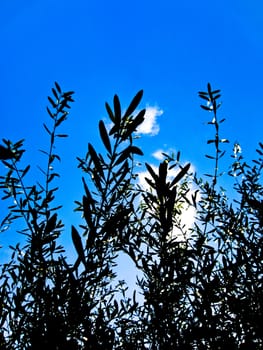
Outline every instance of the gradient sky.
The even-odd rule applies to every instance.
[[[252,158],[258,141],[262,141],[262,113],[261,106],[263,94],[263,5],[262,0],[181,1],[171,0],[136,0],[130,1],[110,0],[0,0],[0,78],[1,124],[0,137],[16,141],[25,137],[25,146],[28,151],[25,157],[25,165],[30,161],[32,168],[29,179],[33,181],[40,175],[36,168],[37,163],[42,165],[43,157],[37,150],[45,148],[47,137],[41,124],[49,122],[46,112],[47,98],[55,80],[59,83],[64,91],[75,90],[75,101],[70,114],[61,131],[69,134],[69,138],[58,141],[57,148],[62,160],[57,169],[61,172],[59,202],[63,202],[62,218],[65,222],[68,235],[74,202],[82,197],[81,174],[77,167],[76,156],[85,156],[88,142],[99,143],[97,121],[106,118],[105,101],[112,103],[113,94],[118,94],[124,108],[140,88],[145,91],[141,108],[148,107],[152,112],[151,116],[155,126],[140,141],[145,153],[144,161],[156,163],[153,154],[158,151],[181,150],[183,160],[191,161],[201,176],[208,171],[211,163],[203,157],[211,151],[205,141],[213,136],[213,130],[205,124],[211,116],[199,108],[198,91],[205,90],[209,81],[215,89],[222,89],[222,109],[219,115],[227,119],[222,128],[222,136],[230,139],[227,156],[229,160],[233,144],[237,140],[241,145],[245,157]],[[11,233],[7,232],[0,238],[3,243]]]

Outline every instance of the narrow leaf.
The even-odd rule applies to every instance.
[[[100,135],[104,145],[109,153],[111,154],[112,152],[110,140],[104,123],[102,120],[100,120],[99,125],[99,127]]]
[[[49,129],[44,122],[43,125],[48,134],[51,135],[51,131]]]
[[[59,93],[60,95],[61,93],[61,89],[58,83],[56,82],[55,81],[55,86],[57,90]]]
[[[85,256],[83,247],[80,235],[79,234],[75,227],[72,224],[72,240],[76,250],[80,259],[83,263],[85,266]]]
[[[112,122],[115,123],[115,118],[110,106],[109,105],[106,101],[105,105],[107,112]]]
[[[200,105],[201,108],[207,111],[211,111],[212,109],[211,108],[204,105]]]
[[[180,159],[180,153],[181,155],[180,151],[178,151],[176,160],[177,160],[178,163]]]
[[[48,98],[48,99],[54,109],[55,107],[56,109],[57,105],[49,95]]]
[[[205,157],[210,158],[208,159],[213,159],[214,161],[215,157],[213,156],[211,156],[206,154]]]
[[[146,111],[144,108],[143,110],[141,110],[135,118],[132,123],[132,126],[133,130],[131,131],[135,131],[138,126],[143,123],[143,122],[145,118],[144,118]]]
[[[191,164],[189,162],[187,165],[182,168],[178,174],[173,180],[171,183],[170,187],[174,186],[177,183],[184,177],[190,168]]]
[[[57,93],[55,89],[53,88],[52,87],[52,92],[55,98],[55,99],[59,100],[58,94]]]
[[[207,84],[208,94],[211,96],[212,95],[212,91],[211,84],[209,83]]]
[[[152,168],[148,163],[145,163],[145,165],[148,171],[152,177],[155,181],[155,183],[158,179],[158,177]]]
[[[68,112],[65,112],[61,117],[56,120],[55,126],[58,127],[61,123],[67,119]]]
[[[116,121],[116,122],[121,120],[121,107],[119,99],[117,95],[115,95],[114,98],[114,110]]]
[[[45,233],[51,233],[56,227],[57,218],[57,214],[56,213],[52,215],[48,220],[46,224],[45,231]]]
[[[140,90],[135,96],[131,102],[125,113],[124,118],[127,117],[133,113],[139,104],[142,98],[143,94],[143,90]]]
[[[154,189],[156,188],[156,186],[154,182],[149,179],[150,178],[145,177],[145,180],[150,186],[151,187]]]
[[[23,171],[21,177],[22,178],[26,175],[30,168],[30,165],[28,165]]]
[[[66,134],[57,134],[55,135],[56,137],[65,138],[69,136]]]
[[[83,196],[82,202],[83,206],[83,215],[89,228],[94,228],[94,226],[92,218],[92,212],[90,206],[90,198]]]
[[[89,143],[88,145],[88,149],[91,159],[92,160],[97,171],[98,171],[101,177],[102,175],[104,179],[104,174],[102,168],[102,166],[101,166],[99,158],[93,146]]]
[[[114,164],[115,166],[120,164],[121,163],[129,157],[131,153],[131,146],[128,146],[127,148],[122,151],[117,159]]]
[[[56,177],[60,177],[60,175],[56,173],[53,173],[49,175],[48,179],[48,183],[49,183]]]
[[[54,114],[50,111],[49,107],[46,107],[47,111],[49,115],[52,119],[54,118]]]
[[[135,146],[130,146],[130,152],[134,154],[141,155],[143,155],[143,153],[141,149]]]

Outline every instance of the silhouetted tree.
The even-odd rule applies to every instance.
[[[12,247],[10,260],[1,264],[0,289],[0,349],[68,349],[72,350],[105,349],[261,349],[263,345],[263,288],[262,251],[263,193],[261,175],[263,164],[263,143],[256,151],[258,156],[251,165],[244,161],[239,144],[234,144],[233,160],[226,175],[232,178],[235,194],[229,199],[221,184],[220,162],[225,153],[221,148],[228,140],[220,136],[222,120],[218,118],[220,90],[212,90],[210,83],[206,91],[198,94],[205,104],[200,106],[210,114],[209,124],[214,128],[215,136],[206,142],[214,146],[214,153],[205,155],[214,163],[211,172],[203,179],[192,173],[190,164],[180,164],[180,154],[164,154],[157,171],[149,164],[145,164],[148,174],[145,180],[148,187],[141,187],[138,180],[137,158],[143,156],[143,152],[136,144],[138,136],[136,130],[144,122],[145,110],[137,110],[143,94],[140,90],[123,112],[118,96],[114,95],[113,108],[106,102],[106,108],[111,124],[107,127],[103,121],[99,121],[99,133],[105,152],[99,154],[90,142],[86,156],[78,158],[79,167],[83,173],[83,197],[76,202],[76,210],[81,213],[83,221],[78,228],[72,225],[71,234],[77,260],[71,264],[63,247],[58,242],[64,226],[59,214],[60,206],[54,205],[57,188],[54,184],[59,176],[53,168],[60,157],[55,151],[55,140],[68,136],[57,131],[67,117],[74,92],[63,92],[56,82],[47,109],[52,125],[43,125],[50,138],[48,150],[42,150],[47,160],[43,181],[29,186],[25,178],[31,166],[22,167],[23,140],[14,143],[5,139],[0,147],[0,158],[7,172],[0,176],[0,184],[9,212],[3,219],[0,227],[3,232],[22,219],[25,225],[19,231],[27,240]],[[127,294],[128,287],[125,281],[118,281],[116,271],[118,254],[127,254],[138,271],[137,288],[132,297]],[[193,208],[195,215],[194,223],[190,228],[182,221],[182,212]]]

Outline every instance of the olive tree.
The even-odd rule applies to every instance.
[[[87,154],[77,158],[83,181],[83,196],[76,201],[76,211],[80,212],[82,220],[78,227],[72,225],[70,233],[63,231],[63,218],[56,202],[58,175],[55,169],[56,163],[61,160],[55,149],[56,140],[68,136],[59,132],[60,125],[68,118],[68,112],[73,100],[73,91],[63,92],[59,84],[55,83],[47,110],[51,122],[43,126],[50,139],[48,149],[40,151],[46,155],[46,167],[40,169],[45,180],[28,186],[27,175],[31,167],[23,164],[23,140],[14,143],[4,139],[0,149],[1,167],[0,186],[9,213],[1,221],[1,231],[18,229],[22,240],[12,247],[10,260],[1,264],[0,289],[0,341],[2,349],[172,349],[262,349],[262,257],[263,189],[261,183],[263,144],[259,143],[256,159],[250,164],[244,161],[239,144],[234,144],[233,158],[226,174],[233,182],[234,197],[228,198],[219,164],[225,155],[223,147],[229,141],[221,136],[221,126],[224,121],[219,118],[220,90],[213,90],[209,83],[206,91],[198,94],[205,103],[201,107],[209,113],[209,124],[214,130],[214,136],[206,142],[214,147],[214,153],[205,155],[212,161],[211,172],[202,177],[192,172],[191,164],[182,164],[179,154],[165,154],[157,169],[145,162],[147,187],[142,187],[138,180],[137,158],[143,158],[143,150],[139,147],[137,129],[145,119],[145,109],[138,110],[143,94],[140,90],[124,110],[116,94],[112,106],[105,104],[110,124],[100,120],[98,130],[104,152],[98,152],[90,142]],[[126,254],[137,271],[137,286],[131,296],[127,294],[128,281],[118,281],[117,259],[120,254]],[[76,253],[75,261],[70,263],[67,254],[60,242],[60,236],[70,234]],[[189,228],[182,220],[182,213],[190,208],[194,211],[194,223]]]

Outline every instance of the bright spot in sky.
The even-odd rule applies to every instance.
[[[187,237],[189,230],[193,225],[195,221],[196,209],[185,202],[184,204],[181,204],[181,213],[176,219],[176,221],[182,223],[179,225],[182,230],[175,226],[173,228],[171,232],[171,238],[175,238],[181,241]],[[145,191],[149,191],[153,190],[145,180],[146,177],[152,180],[150,175],[147,171],[143,171],[138,174],[138,183],[141,188]],[[178,175],[179,170],[174,168],[169,170],[168,169],[167,180],[172,181],[174,177]],[[189,191],[187,195],[189,201],[191,202],[191,196],[196,190],[195,186],[190,184]],[[155,152],[155,158],[161,158],[161,156],[164,151],[160,149]],[[158,166],[151,164],[150,165],[155,173],[158,174]],[[193,166],[191,166],[189,173],[195,173],[195,170]]]
[[[160,161],[164,159],[163,151],[164,152],[162,149],[159,149],[153,153],[152,156],[156,159]]]
[[[140,134],[147,134],[151,136],[154,136],[158,134],[160,129],[160,128],[157,122],[157,118],[163,114],[163,110],[162,110],[157,107],[148,106],[147,108],[146,106],[146,110],[144,122],[137,128],[137,132]]]

